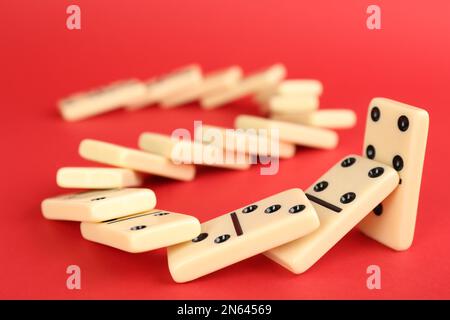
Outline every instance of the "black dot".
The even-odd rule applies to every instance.
[[[368,172],[368,176],[371,178],[375,178],[381,176],[384,172],[384,168],[380,167],[376,167],[372,169]]]
[[[105,197],[97,197],[99,198],[94,198],[90,200],[92,201],[97,201],[102,200],[107,198]]]
[[[146,225],[137,225],[139,226],[134,226],[130,228],[131,231],[135,231],[145,229],[146,227]]]
[[[356,161],[357,160],[353,157],[350,157],[345,159],[341,162],[341,166],[344,167],[349,167],[353,165]]]
[[[347,204],[351,202],[356,198],[356,194],[352,192],[348,192],[341,196],[340,201],[341,203],[346,204]]]
[[[303,211],[306,208],[305,205],[296,205],[294,206],[289,209],[289,213],[293,214],[296,213]]]
[[[161,212],[153,214],[155,216],[162,216],[170,214],[167,212]]]
[[[245,207],[242,211],[242,213],[246,214],[252,212],[257,209],[258,206],[256,205],[252,205]]]
[[[377,122],[380,118],[381,112],[380,114],[380,109],[378,107],[374,106],[371,111],[371,119],[375,122]]]
[[[226,241],[230,238],[230,235],[229,234],[226,234],[222,235],[218,237],[213,241],[216,243],[222,243]]]
[[[402,157],[398,155],[396,155],[393,159],[392,163],[395,170],[397,171],[401,171],[403,169],[404,163]]]
[[[277,204],[273,205],[272,205],[265,209],[265,211],[263,211],[267,214],[270,214],[277,211],[281,208],[281,205]]]
[[[314,187],[314,191],[319,192],[320,192],[326,189],[328,185],[328,182],[326,181],[321,181],[317,183]]]
[[[375,215],[380,216],[382,214],[383,210],[383,207],[381,202],[380,204],[379,204],[375,207],[373,211]]]
[[[409,127],[409,119],[404,115],[403,115],[399,117],[398,122],[398,128],[403,132],[407,131]]]
[[[374,159],[375,157],[376,152],[374,146],[372,145],[368,145],[366,149],[366,156],[370,159]]]
[[[195,238],[191,240],[193,241],[191,242],[199,242],[207,238],[208,237],[208,233],[202,233],[200,234]]]

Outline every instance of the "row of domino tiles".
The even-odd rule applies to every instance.
[[[269,113],[273,119],[327,128],[348,128],[353,126],[357,120],[354,111],[343,109],[317,110],[319,105],[319,98],[322,93],[322,85],[319,80],[305,79],[282,80],[286,77],[286,67],[281,64],[276,64],[243,77],[243,70],[238,66],[232,66],[203,75],[201,67],[195,64],[177,69],[167,74],[144,81],[134,79],[118,81],[106,86],[86,92],[77,93],[59,101],[58,106],[62,117],[68,121],[77,121],[117,109],[122,108],[129,110],[136,110],[156,104],[163,108],[172,108],[196,101],[205,109],[214,109],[225,105],[246,96],[253,96],[255,102],[261,106],[261,112],[265,114]]]
[[[147,81],[146,85],[147,99],[139,98],[139,104],[134,96],[125,93],[137,91],[131,88],[142,88],[143,84],[135,80],[118,83],[90,92],[77,94],[61,101],[60,106],[63,115],[74,114],[91,115],[106,111],[103,106],[113,106],[130,105],[134,109],[158,102],[163,106],[173,106],[199,99],[209,101],[206,105],[215,107],[253,93],[256,102],[272,111],[274,116],[296,116],[296,119],[267,119],[259,117],[240,115],[235,122],[235,128],[242,130],[278,130],[278,137],[247,134],[231,133],[225,128],[208,126],[197,129],[194,135],[197,141],[178,141],[159,134],[145,133],[139,138],[139,147],[150,154],[104,142],[88,140],[80,144],[80,153],[84,158],[119,167],[123,169],[62,167],[57,174],[58,186],[72,188],[111,188],[137,186],[142,185],[142,172],[182,180],[192,180],[195,175],[195,168],[192,163],[241,170],[249,168],[251,163],[255,163],[254,156],[267,157],[291,158],[295,155],[296,145],[327,149],[336,148],[338,141],[338,134],[326,128],[345,128],[353,126],[357,120],[352,110],[329,110],[317,111],[319,97],[324,89],[318,80],[290,80],[282,81],[286,74],[285,66],[277,64],[241,79],[242,73],[240,67],[234,66],[208,74],[203,79],[199,65],[193,65],[178,69],[167,75]],[[211,157],[206,157],[203,149],[207,149]],[[210,142],[210,137],[221,137],[214,141]],[[214,154],[222,154],[218,159]],[[201,158],[192,156],[202,154]],[[191,155],[187,160],[185,155]]]
[[[192,74],[201,75],[200,68],[196,66],[189,66],[173,72],[150,82],[152,91],[156,90],[160,94],[152,94],[152,98],[140,102],[140,107],[159,100],[163,104],[177,105],[197,99],[207,92],[206,98],[222,96],[214,104],[225,103],[253,93],[255,101],[272,114],[272,118],[243,115],[238,116],[235,121],[235,131],[220,127],[203,125],[195,129],[194,141],[153,133],[143,133],[139,138],[139,147],[142,151],[105,142],[87,139],[80,144],[79,153],[83,158],[120,168],[96,168],[64,167],[57,172],[57,183],[60,187],[94,189],[142,186],[144,173],[185,181],[193,180],[196,172],[194,164],[241,170],[247,169],[260,158],[290,158],[295,155],[296,145],[324,149],[334,149],[338,143],[338,134],[329,128],[347,128],[355,125],[356,117],[353,111],[339,109],[318,111],[318,100],[323,90],[322,82],[315,80],[282,80],[286,72],[282,65],[276,64],[241,80],[234,75],[241,75],[240,68],[234,66],[210,74],[201,82],[195,83],[204,89],[193,90],[192,79],[198,79]],[[122,96],[130,98],[117,92],[130,86],[116,84],[105,89],[77,95],[64,101],[62,110],[68,110],[88,107],[95,109],[94,102],[121,100],[116,105],[130,102],[117,97]],[[230,83],[230,77],[239,82],[227,90],[218,90],[224,87],[224,83]],[[297,117],[277,120],[276,116]]]
[[[290,189],[250,204],[201,224],[194,217],[156,209],[156,196],[150,189],[128,188],[85,192],[47,199],[42,202],[42,210],[45,218],[81,221],[81,233],[86,239],[131,252],[140,252],[168,246],[168,261],[170,273],[176,282],[184,282],[193,280],[255,255],[261,253],[293,272],[298,274],[307,270],[314,264],[353,228],[357,225],[364,234],[395,250],[407,250],[413,239],[428,132],[429,116],[425,110],[384,98],[374,98],[369,106],[363,150],[365,156],[348,155],[337,163],[304,192],[299,189]]]
[[[286,159],[295,156],[296,145],[322,149],[334,149],[338,143],[338,134],[332,130],[247,115],[240,115],[235,120],[236,130],[217,126],[203,125],[196,128],[194,134],[194,140],[155,133],[145,132],[140,135],[138,142],[140,150],[106,142],[90,139],[84,139],[79,146],[79,153],[82,158],[103,164],[113,166],[118,168],[82,167],[64,167],[59,169],[57,173],[57,184],[61,187],[65,188],[98,189],[142,186],[144,174],[151,174],[183,181],[189,181],[194,179],[196,172],[195,165],[205,165],[228,169],[243,170],[247,169],[260,158],[265,157]],[[276,140],[273,135],[259,135],[257,129],[264,130],[276,129],[277,135]]]

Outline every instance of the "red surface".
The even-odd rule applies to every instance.
[[[0,130],[2,141],[2,222],[0,226],[0,298],[162,298],[281,298],[285,299],[334,298],[450,298],[450,213],[447,205],[450,158],[448,136],[450,67],[450,1],[263,1],[197,0],[181,5],[181,1],[37,1],[1,1],[0,55],[2,116]],[[80,140],[89,137],[136,147],[138,134],[146,130],[167,133],[179,127],[192,128],[194,119],[217,125],[231,126],[235,116],[241,113],[257,114],[257,107],[247,100],[210,112],[202,111],[196,104],[166,111],[153,107],[137,112],[119,111],[77,123],[65,123],[54,108],[57,99],[79,90],[89,89],[112,81],[136,76],[143,79],[195,61],[209,70],[237,63],[249,71],[277,62],[286,63],[290,77],[308,77],[320,79],[326,88],[320,105],[325,108],[343,107],[357,110],[359,123],[356,128],[340,132],[340,146],[334,151],[299,150],[295,158],[281,162],[280,172],[275,176],[260,176],[258,165],[248,171],[200,170],[194,182],[186,183],[154,178],[147,185],[157,193],[160,208],[197,215],[203,221],[282,190],[293,187],[306,188],[342,156],[361,151],[366,110],[371,97],[384,96],[426,108],[430,112],[431,122],[415,241],[410,251],[397,253],[353,231],[305,274],[297,277],[261,255],[187,284],[175,284],[169,274],[164,250],[132,255],[81,239],[78,223],[47,221],[40,214],[41,199],[65,192],[55,185],[55,172],[60,166],[91,165],[76,154]],[[66,6],[73,3],[80,4],[82,12],[82,31],[70,31],[65,28]],[[374,2],[382,8],[382,31],[369,31],[365,24],[367,6]],[[75,263],[82,268],[82,290],[67,290],[65,268]],[[375,263],[382,268],[382,290],[366,289],[366,267]]]

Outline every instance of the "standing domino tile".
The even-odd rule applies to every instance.
[[[328,110],[319,110],[312,112],[303,112],[295,114],[273,114],[270,118],[275,120],[284,121],[318,127],[333,129],[338,129],[349,128],[353,127],[356,123],[356,115],[354,111],[347,109],[332,109]]]
[[[390,196],[377,206],[373,212],[363,220],[359,227],[363,233],[372,238],[395,250],[407,250],[411,245],[413,240],[419,197],[421,179],[426,147],[429,122],[429,115],[425,110],[384,98],[374,98],[369,106],[364,144],[364,152],[367,157],[390,165],[396,169],[400,177],[400,185]]]
[[[98,189],[106,189],[138,186],[142,184],[142,174],[136,172],[130,169],[114,168],[86,167],[65,167],[59,169],[57,173],[57,186],[64,188]]]
[[[97,222],[116,218],[153,209],[156,204],[156,197],[153,191],[149,189],[139,188],[125,188],[121,189],[90,191],[63,195],[57,197],[45,199],[41,205],[42,212],[45,218],[55,220],[88,221],[92,221]]]
[[[310,127],[302,125],[279,121],[271,120],[264,118],[245,115],[240,115],[235,120],[235,127],[243,129],[248,129],[252,128],[257,129],[279,129],[279,136],[280,140],[290,143],[316,148],[331,149],[336,147],[338,142],[338,135],[333,131],[325,129]]]
[[[260,253],[284,243],[291,241],[311,232],[319,226],[319,221],[314,210],[301,189],[290,189],[211,220],[201,225],[201,233],[191,241],[168,248],[168,259],[171,275],[176,282],[186,282],[200,277]]]
[[[188,91],[185,91],[181,93],[172,95],[161,100],[162,106],[169,107],[173,107],[192,102],[195,100],[212,95],[216,94],[222,91],[225,91],[235,86],[242,76],[242,71],[240,67],[236,66],[232,66],[223,70],[216,71],[206,75],[203,81],[197,86]]]
[[[86,159],[114,166],[132,169],[138,171],[152,174],[184,181],[188,181],[193,179],[195,175],[195,167],[192,165],[187,165],[183,164],[177,165],[165,158],[161,156],[109,143],[96,140],[86,139],[80,143],[79,150],[80,156]]]
[[[194,164],[212,166],[224,168],[241,170],[248,169],[250,165],[246,158],[242,156],[242,161],[234,154],[225,155],[223,150],[218,148],[213,145],[205,145],[199,142],[173,139],[172,137],[165,135],[153,133],[144,133],[140,135],[138,144],[141,149],[167,158],[176,163]],[[226,161],[228,156],[229,161]],[[218,154],[221,158],[217,157]]]
[[[135,253],[148,251],[169,246],[190,240],[199,234],[201,230],[199,221],[194,217],[187,215],[154,209],[150,211],[113,219],[101,222],[82,222],[80,227],[83,238],[128,252]]]
[[[336,164],[305,192],[317,212],[320,220],[320,228],[305,237],[266,252],[265,255],[294,273],[301,273],[307,270],[315,263],[368,214],[379,202],[387,197],[398,185],[399,177],[396,171],[390,167],[375,161],[354,155],[350,155]]]
[[[199,141],[206,144],[214,144],[220,146],[229,152],[244,153],[255,155],[264,156],[270,155],[271,156],[277,155],[281,158],[290,158],[295,155],[296,147],[294,144],[278,141],[278,151],[269,137],[261,136],[247,132],[246,130],[230,129],[215,126],[203,125],[196,128],[194,136]],[[223,138],[219,141],[215,141],[215,137],[219,136]],[[262,144],[268,147],[265,148],[260,148],[261,143]]]
[[[100,114],[117,109],[125,105],[130,101],[141,99],[145,96],[146,89],[144,84],[135,79],[131,80],[117,82],[105,87],[84,93],[77,94],[62,100],[58,103],[59,109],[64,119],[68,121],[75,121],[80,120]]]
[[[131,101],[127,105],[127,109],[132,110],[139,109],[152,104],[157,103],[172,96],[182,94],[189,92],[202,84],[202,72],[200,66],[196,64],[193,64],[176,70],[164,76],[153,78],[146,82],[146,91],[145,95],[138,99]]]
[[[222,92],[219,92],[213,95],[209,95],[201,99],[201,106],[206,109],[210,109],[219,107],[233,101],[258,92],[275,85],[281,81],[286,76],[286,68],[281,64],[276,64],[262,71],[253,74],[246,77],[230,89]]]

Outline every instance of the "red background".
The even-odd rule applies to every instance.
[[[0,298],[147,298],[151,299],[226,298],[273,298],[277,299],[332,298],[450,298],[448,180],[449,151],[448,132],[450,67],[450,1],[280,1],[276,0],[244,1],[227,0],[161,1],[130,0],[124,1],[55,1],[13,0],[0,3],[1,27],[1,83],[2,191],[2,221],[0,225]],[[66,192],[55,185],[55,172],[61,166],[92,165],[77,155],[78,144],[84,138],[95,138],[135,147],[142,131],[169,133],[176,128],[191,128],[195,119],[209,124],[231,126],[236,115],[243,113],[257,114],[257,107],[247,99],[213,111],[203,111],[195,104],[168,111],[153,107],[137,112],[118,111],[77,123],[65,123],[54,106],[58,99],[76,91],[89,89],[116,80],[134,77],[144,79],[192,62],[199,62],[207,71],[238,63],[248,72],[280,61],[287,66],[289,77],[318,78],[324,83],[323,108],[352,108],[358,113],[357,128],[340,132],[340,144],[335,151],[301,149],[293,159],[281,161],[280,172],[274,176],[259,176],[259,165],[242,172],[208,169],[200,169],[194,182],[186,183],[157,178],[150,179],[148,186],[156,192],[160,208],[196,215],[203,221],[288,188],[297,187],[306,188],[341,157],[361,150],[366,110],[371,97],[384,96],[426,108],[430,114],[431,122],[415,241],[409,252],[395,252],[353,231],[305,274],[296,276],[262,256],[258,256],[187,284],[175,284],[169,274],[164,250],[134,255],[82,240],[78,223],[47,221],[41,216],[40,203],[44,198]],[[382,9],[382,30],[372,32],[366,28],[366,7],[377,3]],[[67,5],[79,4],[82,12],[82,30],[68,31],[65,25]],[[366,289],[366,267],[373,263],[382,268],[382,290]],[[82,290],[66,289],[66,267],[71,264],[80,265],[82,272]]]

